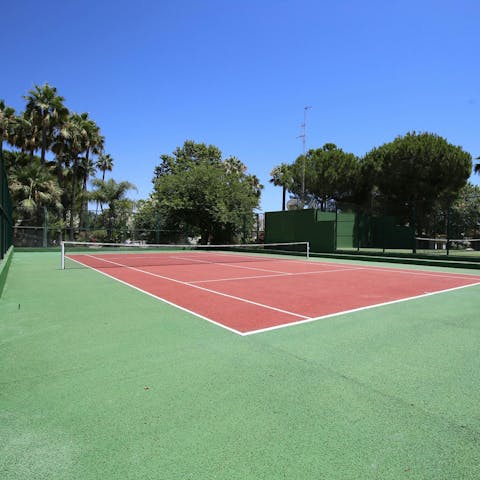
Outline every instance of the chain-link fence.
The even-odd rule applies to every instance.
[[[97,242],[163,244],[191,244],[200,242],[200,236],[190,229],[186,227],[182,229],[174,229],[162,228],[160,222],[155,228],[139,228],[136,223],[135,214],[131,214],[130,216],[115,224],[106,220],[104,216],[93,211],[81,222],[77,222],[72,231],[69,227],[48,224],[48,218],[46,214],[42,226],[30,225],[24,222],[16,224],[13,229],[13,242],[16,247],[30,247],[34,248],[59,246],[62,240]],[[262,243],[264,238],[264,218],[262,213],[254,214],[253,228],[249,227],[249,223],[245,221],[245,227],[238,236],[236,243]]]
[[[146,243],[157,243],[174,244],[187,243],[192,240],[185,233],[177,231],[161,230],[137,230],[128,228],[118,229],[97,228],[99,229],[74,228],[72,236],[70,228],[61,228],[53,226],[38,226],[16,225],[13,230],[13,239],[15,247],[52,247],[59,246],[62,240],[69,239],[76,241],[104,242],[125,243],[131,242]]]

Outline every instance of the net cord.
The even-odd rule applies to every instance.
[[[177,245],[171,244],[144,244],[130,243],[132,244],[120,243],[94,242],[62,241],[61,244],[61,269],[65,271],[65,247],[69,245],[76,246],[96,247],[109,246],[121,248],[137,248],[141,247],[150,248],[168,248],[172,249],[179,248],[189,248],[210,249],[221,248],[264,247],[281,246],[304,245],[306,250],[305,255],[308,260],[310,257],[310,242],[291,242],[251,244],[234,244],[212,245],[201,245],[181,244]]]
[[[480,241],[480,238],[472,239],[468,238],[460,239],[456,239],[436,238],[432,238],[416,237],[417,242],[418,241],[422,241],[443,242],[471,242],[475,242]]]

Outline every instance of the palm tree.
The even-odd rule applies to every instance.
[[[102,173],[102,181],[106,180],[105,179],[105,175],[106,171],[112,171],[114,163],[114,161],[110,154],[103,154],[98,157],[98,158],[96,162],[96,168],[100,170]]]
[[[88,209],[89,193],[87,190],[87,185],[90,177],[95,175],[95,165],[91,158],[87,160],[84,156],[79,165],[79,175],[82,180],[82,189],[80,195],[81,206],[80,225],[80,229],[85,228],[87,220],[88,214]]]
[[[84,146],[84,156],[80,158],[80,162],[78,166],[80,175],[82,179],[82,187],[81,196],[82,200],[81,211],[82,214],[86,212],[88,204],[87,195],[87,186],[90,175],[94,173],[94,164],[91,158],[92,155],[100,155],[103,150],[105,138],[100,134],[100,129],[96,123],[88,117],[88,113],[82,113],[79,120],[82,124],[85,133],[84,138],[85,141]],[[82,227],[85,220],[85,215],[81,215],[80,222],[80,227]]]
[[[13,146],[17,148],[23,153],[29,153],[30,160],[33,161],[35,151],[37,147],[39,137],[37,128],[23,112],[19,117],[17,117],[12,130],[9,136],[9,143]]]
[[[236,174],[240,175],[245,173],[247,169],[247,168],[237,157],[233,156],[224,160],[224,166],[227,174]]]
[[[75,113],[70,115],[60,130],[52,149],[56,155],[56,164],[57,176],[59,185],[64,187],[64,194],[62,200],[64,207],[64,220],[66,220],[66,211],[69,206],[70,220],[70,239],[73,240],[73,232],[76,209],[77,190],[79,162],[81,153],[86,151],[87,146],[87,132],[85,127],[84,120],[81,115]],[[69,185],[70,191],[66,190]]]
[[[246,180],[249,184],[250,184],[254,194],[257,198],[260,198],[262,188],[263,189],[264,188],[257,176],[253,174],[245,176]]]
[[[285,211],[286,207],[286,194],[289,189],[292,185],[293,180],[291,170],[288,164],[283,163],[274,168],[270,173],[271,179],[268,181],[275,186],[281,186],[283,190],[282,195],[282,211]]]
[[[105,177],[106,171],[112,171],[114,165],[114,161],[110,154],[101,154],[98,158],[95,165],[97,169],[99,169],[102,173],[102,181],[105,181]],[[99,206],[100,205],[103,212],[103,208],[100,203],[100,202],[97,201],[96,206],[96,210],[95,215],[97,215]]]
[[[22,216],[26,215],[37,223],[40,222],[42,215],[42,207],[52,206],[58,211],[62,210],[61,197],[61,191],[54,177],[50,168],[42,164],[38,157],[22,168],[16,169],[10,174],[9,185],[12,195],[12,199],[16,207],[17,214]]]
[[[5,141],[9,142],[12,138],[15,124],[16,124],[16,118],[15,111],[13,108],[6,106],[4,100],[0,100],[0,158],[3,151],[3,142]]]
[[[100,203],[101,204],[108,204],[107,219],[107,235],[109,239],[112,239],[113,230],[117,215],[117,209],[122,203],[126,201],[126,193],[130,190],[136,190],[136,186],[128,181],[116,182],[113,178],[106,181],[98,179],[93,179],[91,183],[95,189],[90,194],[91,199]]]
[[[45,164],[45,155],[53,140],[54,129],[60,127],[67,117],[69,112],[63,103],[65,99],[57,94],[57,89],[47,83],[42,86],[34,85],[34,89],[29,91],[27,96],[23,96],[27,101],[25,117],[29,119],[31,123],[37,127],[40,133],[41,163]]]

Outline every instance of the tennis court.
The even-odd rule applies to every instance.
[[[476,271],[295,257],[252,255],[235,251],[218,257],[216,252],[203,252],[163,253],[102,253],[100,248],[67,252],[66,270],[60,268],[60,252],[15,252],[0,302],[0,477],[10,480],[43,479],[55,480],[140,479],[324,480],[480,479],[479,448],[480,325],[479,320],[480,276]]]
[[[438,293],[479,284],[478,276],[464,274],[444,273],[329,263],[304,259],[280,259],[267,253],[262,255],[231,251],[224,252],[220,249],[186,251],[178,250],[167,250],[144,252],[104,252],[97,247],[97,251],[66,255],[67,259],[88,267],[154,297],[167,302],[232,331],[244,335],[316,320],[327,317]]]

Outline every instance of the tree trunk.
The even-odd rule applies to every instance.
[[[77,170],[77,159],[76,157],[73,164],[72,181],[71,206],[70,213],[70,240],[73,241],[74,239],[74,216],[75,208],[76,192]]]
[[[85,229],[86,225],[86,218],[88,214],[88,202],[86,194],[87,190],[87,186],[89,175],[89,169],[88,171],[89,163],[89,149],[87,149],[85,157],[85,169],[83,177],[82,190],[82,203],[80,215],[80,228],[81,230]]]
[[[47,133],[45,128],[43,128],[42,133],[42,140],[41,159],[41,164],[44,165],[45,163],[46,148],[47,140]]]
[[[200,244],[203,245],[207,245],[210,237],[210,232],[206,229],[202,229],[201,237],[200,240]]]

